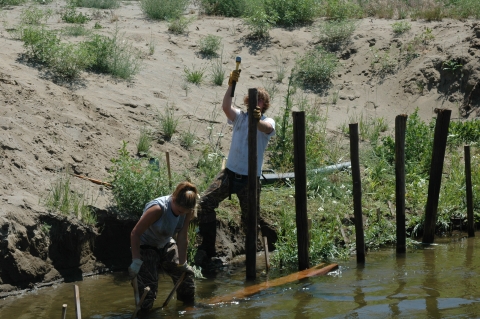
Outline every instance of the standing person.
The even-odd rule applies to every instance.
[[[196,207],[198,195],[197,189],[193,184],[186,182],[178,184],[173,194],[157,198],[147,203],[141,217],[131,232],[131,242],[132,262],[128,269],[131,278],[137,278],[140,297],[145,287],[150,287],[150,291],[147,295],[142,305],[142,310],[150,310],[156,298],[158,283],[158,272],[162,271],[170,276],[174,284],[178,281],[183,272],[187,272],[185,278],[177,290],[177,299],[186,303],[193,303],[195,291],[194,274],[193,270],[187,263],[188,230],[190,222],[196,215]],[[173,239],[177,233],[176,241]]]
[[[231,72],[228,84],[228,88],[223,99],[222,107],[229,124],[233,125],[233,134],[226,166],[215,178],[215,179],[209,187],[203,194],[199,202],[200,210],[198,218],[199,226],[199,232],[202,237],[202,243],[197,249],[205,251],[208,257],[214,257],[216,254],[215,248],[216,234],[216,217],[215,210],[223,200],[232,194],[236,194],[240,202],[242,223],[246,225],[248,214],[248,114],[245,112],[233,107],[231,94],[233,82],[238,82],[240,70]],[[264,114],[270,106],[270,96],[264,88],[258,88],[258,105],[254,111],[254,117],[257,121],[257,178],[261,175],[264,153],[269,140],[275,133],[275,121],[271,118],[266,117]],[[243,103],[248,107],[249,102],[248,96],[245,96]],[[260,191],[260,182],[258,179],[258,197],[259,199]]]

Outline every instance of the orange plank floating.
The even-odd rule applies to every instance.
[[[218,296],[214,297],[207,301],[201,303],[212,305],[222,303],[226,303],[231,302],[234,300],[243,299],[259,292],[268,288],[282,285],[305,278],[320,275],[324,275],[333,270],[338,268],[338,264],[331,264],[327,266],[323,266],[326,264],[320,264],[320,265],[282,277],[269,281],[262,283],[250,286],[240,290],[224,296]]]

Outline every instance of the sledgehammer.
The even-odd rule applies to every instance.
[[[241,62],[241,58],[242,57],[238,56],[236,58],[236,71],[240,70],[239,69],[239,66]],[[236,85],[236,82],[233,82],[232,87],[231,93],[231,97],[234,97],[234,93]]]

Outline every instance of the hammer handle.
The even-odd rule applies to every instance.
[[[236,86],[236,81],[232,83],[231,97],[234,97],[234,94]],[[240,62],[236,62],[236,71],[240,70],[239,69]]]

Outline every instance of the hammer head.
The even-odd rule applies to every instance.
[[[241,63],[241,58],[242,57],[238,56],[236,58],[236,63]]]

